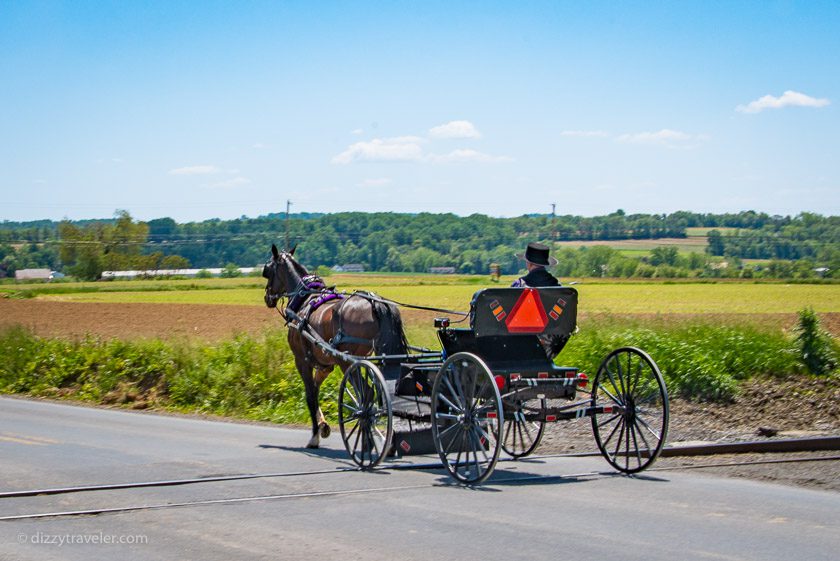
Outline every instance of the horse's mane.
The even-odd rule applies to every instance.
[[[294,259],[294,258],[291,254],[287,254],[288,261],[292,266],[296,273],[303,277],[308,276],[309,274],[308,270],[300,263]]]

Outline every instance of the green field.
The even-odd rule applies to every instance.
[[[707,283],[604,282],[594,280],[575,285],[580,295],[579,310],[590,313],[727,314],[793,313],[805,307],[811,307],[818,312],[840,312],[840,285],[731,282]],[[263,280],[258,278],[109,282],[103,283],[68,283],[49,285],[3,286],[0,291],[19,297],[32,297],[48,300],[81,302],[219,304],[263,306]],[[503,278],[499,284],[491,283],[483,276],[384,275],[371,274],[367,275],[337,275],[329,277],[326,281],[342,290],[369,290],[399,302],[460,310],[466,310],[475,291],[483,287],[508,285],[513,278]]]
[[[688,227],[685,234],[689,237],[707,237],[709,232],[713,230],[716,230],[724,236],[731,235],[737,235],[741,229],[730,227]]]

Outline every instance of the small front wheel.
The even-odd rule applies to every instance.
[[[433,440],[442,462],[452,477],[461,483],[478,484],[488,478],[493,472],[501,447],[500,442],[504,420],[501,400],[496,383],[489,369],[480,358],[469,353],[456,353],[447,359],[439,371],[432,387],[431,402]]]
[[[506,413],[506,417],[502,447],[505,452],[516,459],[527,457],[534,452],[541,442],[546,427],[545,415],[546,399],[535,399],[525,400],[510,398],[503,401]]]
[[[393,433],[393,421],[391,399],[384,378],[378,368],[370,362],[362,360],[354,363],[347,369],[340,385],[338,414],[340,431],[345,447],[353,462],[363,469],[373,469],[387,456],[391,445]]]
[[[647,353],[634,347],[624,347],[615,350],[606,357],[600,366],[592,387],[591,406],[602,411],[591,416],[594,436],[600,452],[615,469],[627,473],[637,473],[647,468],[656,460],[666,440],[669,420],[669,408],[667,391],[659,368]]]

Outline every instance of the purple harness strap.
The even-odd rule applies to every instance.
[[[333,300],[339,300],[344,298],[344,296],[340,294],[333,292],[328,292],[320,295],[313,299],[309,303],[310,312],[315,310],[322,305],[327,302]]]

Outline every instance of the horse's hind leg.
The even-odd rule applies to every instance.
[[[325,438],[329,437],[331,433],[331,428],[327,423],[322,411],[319,406],[317,410],[318,419],[317,423],[320,437]],[[316,369],[315,374],[315,379],[316,393],[317,395],[323,382],[329,375],[333,369],[331,366],[329,369]]]

